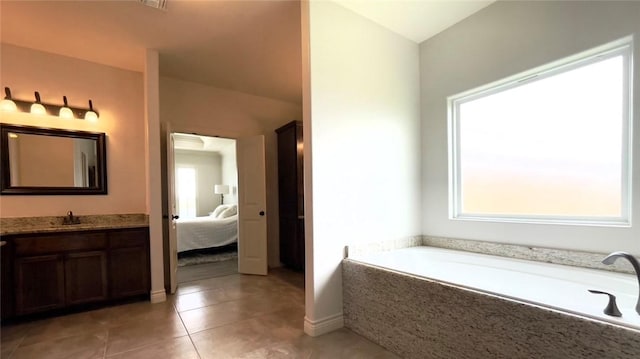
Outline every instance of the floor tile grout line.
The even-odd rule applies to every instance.
[[[282,309],[280,310],[276,310],[268,312],[259,313],[242,319],[227,323],[217,326],[206,328],[192,332],[191,333],[185,324],[185,328],[188,334],[189,332],[189,336],[192,334],[197,334],[208,330],[217,329],[227,326],[255,319],[264,316],[270,315],[277,312],[281,311]],[[180,317],[182,321],[182,317],[180,316]]]
[[[23,344],[27,337],[33,329],[34,328],[32,324],[25,324],[29,326],[21,337],[18,343],[9,354],[8,359],[11,359],[20,346]]]
[[[222,300],[218,302],[204,305],[201,306],[188,309],[181,310],[176,307],[174,302],[174,309],[175,307],[177,313],[182,313],[190,311],[209,307],[217,305],[236,301],[248,298],[249,297],[256,296],[260,296],[260,294],[250,294],[243,296],[226,300]],[[182,295],[177,295],[177,297],[181,296]],[[184,294],[187,295],[189,294]]]
[[[174,302],[173,304],[172,304],[179,318],[191,343],[199,359],[203,358],[202,357],[199,352],[198,348],[195,343],[192,337],[190,332],[185,324],[183,319]]]
[[[24,341],[26,339],[27,335],[32,328],[29,328],[26,332],[22,337],[19,342],[13,349],[10,353],[8,357],[8,359],[11,359],[20,346]]]
[[[110,328],[107,328],[107,332],[106,333],[104,346],[103,353],[103,359],[106,359],[107,357],[107,352],[109,337],[110,332]]]

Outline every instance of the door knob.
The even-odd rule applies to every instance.
[[[170,217],[174,220],[175,220],[179,219],[179,215],[173,215]]]
[[[264,211],[260,211],[259,214],[260,216],[264,216],[265,214],[265,212]]]

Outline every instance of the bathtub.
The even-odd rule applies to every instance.
[[[640,315],[635,312],[635,306],[639,290],[636,278],[632,275],[509,258],[431,247],[410,247],[393,251],[364,254],[350,259],[386,269],[427,278],[481,292],[607,322],[622,326],[640,330]],[[608,301],[607,296],[589,293],[587,289],[594,289],[611,293],[616,296],[618,307],[622,313],[622,317],[612,317],[604,314],[603,310]]]
[[[640,358],[640,316],[634,311],[639,287],[634,275],[500,257],[432,247],[410,247],[391,251],[361,254],[344,259],[342,267],[345,326],[405,358],[588,358]],[[607,316],[603,312],[608,300],[607,296],[588,293],[588,288],[609,292],[617,297],[618,306],[623,315],[619,318]]]

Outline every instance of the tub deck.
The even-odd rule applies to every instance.
[[[533,263],[527,261],[504,259],[507,263],[491,262],[495,257],[435,248],[415,247],[396,251],[372,254],[344,260],[342,264],[345,326],[398,354],[407,358],[640,358],[640,331],[633,325],[636,314],[626,298],[619,303],[625,319],[630,319],[631,324],[599,316],[606,303],[606,297],[587,293],[586,288],[609,290],[622,297],[638,289],[633,276],[572,267],[567,273],[559,273],[563,266]],[[423,268],[423,272],[409,274],[417,263]],[[587,315],[574,312],[592,308],[594,313]],[[558,308],[567,303],[572,303],[575,308],[570,310]],[[544,293],[544,304],[538,303],[537,293]],[[563,299],[549,304],[546,297]],[[469,256],[479,257],[479,261],[469,262]],[[599,275],[604,282],[592,283]],[[538,265],[533,273],[527,265]],[[485,288],[477,288],[480,282]]]
[[[640,331],[640,316],[634,311],[638,293],[638,283],[633,275],[516,259],[430,247],[411,247],[387,252],[380,252],[363,255],[349,259],[399,272],[422,277],[490,294],[608,322]],[[594,289],[611,293],[616,296],[619,309],[624,314],[621,318],[605,315],[603,311],[609,299],[605,296],[589,293],[587,289]]]

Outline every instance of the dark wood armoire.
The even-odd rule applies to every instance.
[[[292,121],[276,130],[278,141],[278,172],[279,206],[280,260],[285,266],[297,270],[304,270],[305,258],[304,199],[303,154],[303,129],[301,121]]]

